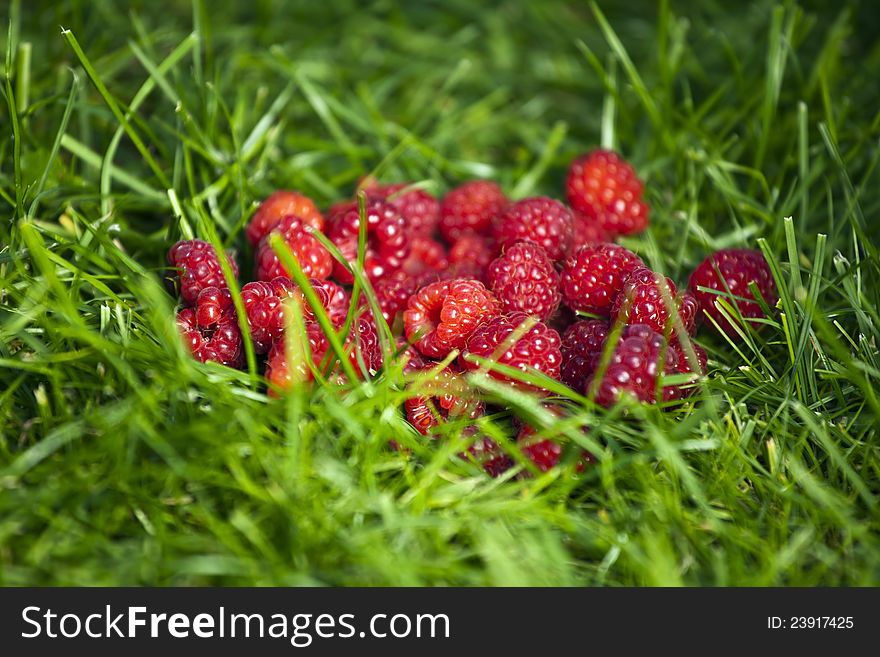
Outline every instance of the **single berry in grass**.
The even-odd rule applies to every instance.
[[[183,303],[187,305],[195,304],[199,293],[207,287],[225,287],[226,283],[217,254],[213,246],[207,242],[196,239],[176,242],[168,252],[168,262],[175,271],[174,279]],[[229,263],[234,275],[238,276],[238,269],[232,257],[226,254]]]
[[[404,326],[407,337],[423,355],[433,358],[443,359],[454,349],[461,349],[468,338],[480,323],[500,312],[500,304],[494,295],[479,281],[467,279],[453,279],[440,281],[426,286],[411,297],[404,315]]]
[[[192,354],[201,362],[213,361],[232,367],[241,367],[243,359],[243,342],[229,290],[225,288],[207,287],[200,292],[193,307],[183,308],[177,315],[177,326]]]
[[[477,356],[518,370],[524,374],[532,374],[536,371],[554,379],[559,379],[562,357],[560,349],[561,340],[558,333],[539,321],[530,320],[529,316],[522,312],[514,312],[503,315],[496,316],[480,324],[467,340],[460,357],[461,366],[468,370],[476,370],[482,366],[471,357]],[[495,370],[489,370],[489,375],[497,379],[525,389],[542,390],[534,386]],[[514,332],[520,330],[529,320],[533,323],[518,339],[514,339]]]
[[[409,252],[409,236],[405,228],[405,222],[399,211],[391,204],[381,201],[368,201],[366,205],[366,244],[364,266],[366,276],[373,281],[400,269],[403,265]],[[334,215],[329,230],[329,236],[349,263],[356,263],[358,258],[358,242],[360,221],[359,210],[355,205]],[[334,262],[334,276],[341,284],[352,284],[354,279],[350,271],[339,262]]]
[[[474,233],[487,235],[491,232],[493,219],[507,208],[508,201],[499,185],[493,182],[481,180],[466,183],[449,191],[441,201],[439,228],[444,239],[451,244],[467,233]]]
[[[289,216],[298,217],[304,225],[320,232],[324,227],[324,217],[309,197],[295,191],[279,190],[268,197],[259,207],[250,221],[246,229],[246,235],[249,242],[255,246],[270,233],[283,218]]]
[[[540,246],[531,242],[515,242],[506,248],[500,257],[491,262],[487,269],[487,278],[489,286],[501,303],[503,312],[522,311],[546,321],[554,314],[560,303],[560,278],[545,250]]]
[[[295,256],[304,274],[310,278],[325,279],[333,272],[334,259],[331,254],[313,235],[314,230],[299,218],[294,216],[286,216],[279,221],[270,232],[279,234]],[[281,262],[267,237],[259,245],[255,254],[256,268],[257,280],[268,281],[278,277],[286,277],[290,275]]]
[[[574,236],[574,221],[571,211],[562,203],[547,197],[533,197],[518,201],[509,206],[505,212],[495,218],[493,225],[493,233],[498,246],[503,247],[517,240],[527,240],[542,246],[552,261],[562,260],[569,254]]]
[[[611,315],[615,320],[625,324],[643,324],[664,335],[671,334],[674,330],[674,312],[677,311],[685,330],[689,335],[694,333],[698,309],[695,297],[687,291],[680,295],[673,281],[643,266],[633,270],[627,278],[611,309]]]
[[[643,184],[630,164],[613,151],[597,149],[574,160],[570,167],[566,183],[567,198],[572,208],[594,221],[611,236],[636,234],[645,230],[649,222],[649,207],[643,200]]]
[[[754,327],[759,328],[760,324],[749,321],[765,317],[762,307],[756,302],[756,298],[749,285],[753,282],[767,306],[772,308],[778,300],[778,291],[769,266],[761,251],[746,249],[724,249],[716,252],[705,259],[690,276],[689,289],[695,296],[702,311],[716,321],[721,331],[736,340],[739,336],[737,328],[732,325],[716,305],[716,301],[722,298],[739,311],[743,319]]]
[[[573,310],[605,317],[609,316],[614,302],[631,272],[644,264],[639,257],[624,247],[608,243],[580,247],[564,262],[561,273],[561,287],[563,302]]]
[[[596,355],[601,353],[610,330],[609,322],[602,320],[580,320],[568,327],[562,335],[561,342],[562,361],[561,366],[561,380],[567,385],[583,395],[587,381],[593,373]]]

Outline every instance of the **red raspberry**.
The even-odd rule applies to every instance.
[[[602,320],[581,320],[571,325],[562,336],[561,343],[562,362],[561,367],[561,380],[567,385],[580,393],[584,393],[586,382],[593,373],[595,355],[601,352],[610,329],[609,324]]]
[[[288,216],[281,219],[270,232],[278,232],[296,257],[305,276],[320,279],[327,278],[333,270],[334,260],[330,253],[312,234],[313,230],[297,217]],[[268,281],[278,277],[287,277],[289,274],[283,266],[267,238],[260,243],[255,256],[256,264],[256,276],[258,280]]]
[[[574,234],[573,215],[565,205],[549,197],[532,197],[516,202],[494,220],[493,227],[494,235],[499,246],[503,247],[517,240],[526,240],[534,242],[544,248],[550,258],[555,261],[561,260],[567,256],[571,248]]]
[[[441,234],[447,242],[453,243],[466,233],[471,232],[486,235],[490,234],[493,219],[507,208],[508,202],[501,188],[494,182],[481,180],[466,183],[449,191],[442,201],[440,210],[441,214],[439,226]]]
[[[287,216],[296,216],[307,226],[319,231],[324,229],[324,218],[311,199],[297,192],[280,190],[269,196],[259,207],[248,224],[246,231],[247,239],[252,245],[256,245],[269,234],[281,219]]]
[[[560,302],[560,278],[543,248],[531,242],[516,242],[504,250],[502,256],[494,260],[487,269],[487,277],[489,286],[501,303],[503,312],[524,311],[545,321],[556,311]]]
[[[673,354],[674,368],[667,374],[694,374],[701,375],[706,374],[708,358],[704,349],[695,342],[690,341],[697,362],[692,362],[684,346],[677,340],[672,340],[670,344],[670,350]],[[670,402],[683,399],[692,396],[698,387],[687,384],[687,388],[680,385],[668,386],[664,387],[664,401]]]
[[[468,370],[476,370],[482,366],[469,358],[474,355],[487,359],[493,358],[500,364],[518,369],[525,374],[536,370],[554,379],[559,379],[562,356],[560,349],[560,338],[557,332],[540,322],[536,322],[528,331],[512,344],[507,344],[505,350],[499,354],[494,353],[508,340],[509,336],[527,320],[528,316],[522,312],[515,312],[504,315],[496,316],[478,326],[468,339],[460,357],[461,366]],[[489,373],[493,378],[527,389],[533,387],[492,369]]]
[[[381,369],[383,360],[376,327],[370,319],[362,316],[356,319],[352,329],[354,335],[349,337],[344,346],[349,355],[350,360],[358,376],[373,375]],[[305,361],[289,363],[286,353],[285,337],[281,335],[272,345],[267,358],[266,378],[276,386],[282,389],[289,389],[293,382],[294,372],[298,373],[298,380],[313,380],[313,374]],[[329,342],[319,325],[309,321],[305,326],[312,361],[319,369],[330,347]],[[331,381],[334,377],[339,383],[343,380],[336,367],[330,374]]]
[[[317,291],[319,287],[321,291],[319,298],[323,299],[323,295],[327,295],[328,301],[325,307],[328,311],[328,315],[332,323],[337,329],[343,326],[348,316],[351,300],[350,294],[343,288],[332,281],[311,279],[312,285]]]
[[[570,257],[564,263],[561,275],[561,289],[564,301],[573,311],[580,311],[605,317],[609,316],[613,302],[622,288],[625,280],[633,270],[644,265],[639,257],[625,248],[614,244],[602,244],[581,247]]]
[[[738,308],[741,315],[749,323],[758,329],[761,325],[747,320],[765,317],[764,313],[748,285],[753,282],[770,309],[777,303],[778,295],[777,288],[769,266],[760,251],[745,249],[725,249],[717,252],[706,258],[693,272],[689,281],[689,289],[697,298],[700,308],[717,322],[721,330],[735,340],[738,336],[737,329],[729,323],[714,303],[721,295],[733,306]]]
[[[474,460],[481,464],[485,472],[493,478],[497,478],[514,466],[514,460],[507,454],[490,438],[479,435],[468,449],[466,453],[459,455],[467,460]]]
[[[696,299],[687,292],[679,296],[675,284],[669,279],[645,267],[639,267],[632,271],[615,300],[611,312],[612,317],[625,324],[643,324],[662,334],[670,334],[674,329],[670,304],[677,308],[684,327],[688,334],[694,334],[697,311]],[[660,287],[665,284],[666,290]],[[668,299],[664,298],[664,294],[668,295]]]
[[[366,204],[367,240],[364,266],[366,275],[372,282],[401,268],[409,253],[409,240],[404,221],[398,210],[389,204],[381,201],[371,201]],[[329,236],[349,263],[357,263],[358,247],[358,235],[360,220],[358,209],[354,207],[343,211],[334,217],[329,230]],[[344,284],[353,283],[354,279],[351,273],[339,262],[334,263],[334,274],[337,280]]]
[[[411,276],[402,271],[397,271],[390,275],[380,278],[372,284],[383,316],[388,324],[392,325],[397,314],[405,310],[410,297],[417,291],[418,279]]]
[[[422,354],[434,358],[444,358],[454,349],[461,349],[474,330],[480,323],[500,312],[500,304],[493,294],[479,281],[466,279],[442,280],[427,286],[411,297],[404,315],[404,324],[407,337]]]
[[[558,464],[564,451],[561,444],[551,439],[534,438],[535,430],[529,426],[524,426],[517,435],[517,444],[525,456],[530,459],[541,472],[547,472]],[[582,472],[588,464],[595,462],[594,456],[583,450],[575,468],[578,473]]]
[[[419,276],[427,272],[443,272],[448,269],[449,265],[445,246],[431,237],[417,234],[410,237],[410,250],[409,255],[403,265],[403,271],[412,276]]]
[[[408,421],[423,435],[428,435],[441,421],[462,417],[474,419],[483,413],[483,403],[467,397],[468,390],[465,381],[450,367],[446,367],[436,373],[432,381],[418,383],[416,389],[418,396],[406,399],[404,404]],[[405,352],[409,359],[404,367],[404,373],[415,374],[433,369],[438,363],[425,358],[411,347]]]
[[[597,222],[581,212],[573,211],[573,250],[585,245],[594,245],[612,241],[613,235],[606,230]]]
[[[617,154],[611,151],[598,149],[573,161],[569,170],[566,186],[569,203],[576,210],[584,214],[613,236],[634,234],[645,230],[649,221],[649,208],[642,200],[643,184],[631,166]]]
[[[658,377],[661,372],[674,373],[677,366],[677,359],[673,350],[666,348],[666,342],[663,336],[647,326],[636,324],[624,326],[600,382],[595,381],[605,350],[595,353],[593,367],[594,372],[588,381],[585,392],[589,395],[595,387],[596,402],[602,406],[609,407],[615,404],[621,394],[631,394],[641,402],[656,403],[657,397]]]
[[[419,235],[430,237],[436,229],[440,219],[440,203],[434,196],[423,190],[417,188],[402,192],[410,183],[398,183],[386,185],[369,184],[364,188],[370,198],[386,201],[398,209],[406,221],[407,228],[412,235]]]
[[[485,282],[487,266],[500,254],[492,238],[472,233],[465,233],[454,242],[449,251],[449,276],[457,278],[471,278]]]
[[[181,298],[185,305],[193,305],[201,291],[208,287],[226,287],[226,282],[215,249],[207,242],[196,239],[176,242],[168,252],[168,262],[177,272],[176,278]],[[234,275],[238,276],[238,269],[230,254],[226,254]]]
[[[284,299],[294,297],[298,299],[305,321],[315,321],[315,316],[301,291],[292,280],[284,277],[278,277],[269,282],[259,281],[246,284],[242,289],[241,294],[256,353],[262,354],[267,352],[276,338],[280,336],[285,328]],[[329,308],[330,296],[318,279],[309,279],[324,309]]]
[[[213,287],[204,288],[199,294],[194,307],[182,309],[177,316],[177,326],[192,354],[201,362],[214,361],[232,367],[242,366],[243,342],[229,289]]]

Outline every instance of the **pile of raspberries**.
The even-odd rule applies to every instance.
[[[461,421],[476,434],[472,421],[485,412],[485,405],[465,383],[464,374],[478,369],[501,382],[548,397],[548,377],[608,408],[625,395],[648,404],[678,405],[695,391],[695,381],[706,372],[707,354],[692,338],[701,322],[737,341],[747,332],[742,320],[756,329],[777,300],[776,284],[761,252],[728,248],[710,255],[691,274],[686,289],[647,267],[639,256],[613,241],[646,230],[650,210],[643,197],[643,184],[630,164],[610,150],[595,150],[572,161],[566,181],[567,205],[548,196],[509,200],[497,183],[484,180],[466,182],[439,199],[417,187],[403,183],[383,185],[367,178],[360,185],[365,201],[366,242],[362,271],[371,284],[383,318],[397,338],[395,357],[401,359],[404,373],[419,380],[405,404],[406,417],[416,430],[427,436],[442,422]],[[274,395],[298,381],[318,379],[345,381],[338,362],[326,357],[331,346],[313,311],[268,240],[276,232],[295,257],[335,329],[350,328],[342,339],[353,370],[362,378],[376,376],[384,366],[376,317],[364,297],[351,307],[352,268],[357,266],[361,214],[356,199],[334,204],[323,214],[311,199],[295,191],[276,191],[261,204],[246,228],[246,236],[254,252],[254,280],[240,288],[254,353],[265,356],[265,376]],[[225,256],[234,275],[239,273],[231,253],[220,255],[206,242],[196,239],[177,242],[167,255],[182,306],[176,324],[196,359],[243,367],[244,338],[219,260]],[[538,437],[529,425],[519,425],[518,447],[540,472],[558,464],[564,450],[557,441]],[[300,304],[310,358],[287,356],[285,333],[289,303]],[[480,438],[465,456],[477,460],[495,477],[513,465],[513,460],[488,438]],[[340,262],[318,238],[323,233],[347,262]],[[572,456],[579,470],[593,458],[584,452]],[[562,406],[547,403],[553,415],[565,415]]]

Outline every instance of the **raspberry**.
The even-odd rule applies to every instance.
[[[196,239],[176,242],[168,252],[168,262],[177,272],[177,282],[181,298],[186,306],[195,304],[199,293],[204,289],[210,287],[226,287],[226,282],[215,249],[207,242]],[[226,254],[234,275],[238,276],[238,269],[232,257]]]
[[[429,435],[431,430],[445,420],[460,417],[476,418],[483,413],[483,404],[475,400],[466,398],[467,388],[465,383],[451,367],[446,367],[436,373],[432,381],[418,384],[419,395],[405,400],[404,404],[408,421],[423,435]],[[407,351],[409,359],[404,368],[405,373],[410,374],[431,370],[438,363],[424,358],[411,346]]]
[[[678,340],[673,340],[670,345],[670,350],[673,354],[674,364],[673,371],[668,373],[704,375],[706,371],[708,359],[706,351],[699,345],[691,340],[691,344],[697,362],[692,363],[683,345]],[[664,387],[664,401],[670,402],[690,397],[697,390],[696,386],[684,387],[677,385]],[[696,364],[696,369],[692,366]]]
[[[610,329],[609,324],[602,320],[581,320],[570,326],[561,337],[561,345],[562,360],[561,367],[561,380],[567,385],[578,392],[583,393],[587,381],[593,372],[595,355],[601,352]]]
[[[285,216],[272,228],[271,232],[278,232],[296,257],[304,274],[309,277],[321,279],[327,278],[333,270],[334,260],[329,251],[312,235],[313,229],[294,216]],[[259,244],[255,257],[256,263],[256,276],[258,280],[268,281],[278,277],[289,276],[267,238]]]
[[[492,293],[479,281],[467,279],[452,279],[430,284],[411,297],[404,315],[404,324],[407,337],[422,354],[434,358],[444,358],[454,349],[460,349],[480,323],[497,314],[500,309],[500,304]]]
[[[566,183],[567,196],[571,207],[584,214],[613,236],[634,234],[645,230],[649,221],[649,208],[642,200],[643,184],[631,166],[617,154],[607,150],[597,149],[574,160],[570,167]]]
[[[586,391],[587,395],[595,388],[595,401],[606,408],[612,406],[622,394],[630,394],[641,402],[656,403],[657,397],[658,376],[661,372],[674,373],[679,362],[673,349],[667,349],[664,337],[646,325],[633,324],[624,327],[600,381],[595,381],[598,369],[604,352],[596,352],[593,361],[593,373],[587,383]]]
[[[406,232],[404,219],[395,207],[382,201],[369,201],[366,206],[367,240],[364,267],[366,276],[373,281],[401,268],[409,252],[409,240]],[[335,215],[329,230],[329,236],[349,263],[356,263],[358,254],[358,235],[360,220],[358,208],[347,208]],[[337,280],[344,284],[353,283],[354,279],[351,273],[339,262],[334,263],[334,274]]]
[[[282,218],[289,216],[296,216],[307,226],[319,231],[324,229],[324,218],[311,199],[297,192],[280,190],[274,193],[264,200],[255,213],[247,226],[246,233],[247,239],[252,245],[256,245],[269,234]]]
[[[439,228],[442,235],[449,243],[454,243],[463,235],[470,232],[487,235],[491,232],[493,218],[505,210],[508,202],[501,188],[495,182],[479,180],[466,183],[449,191],[441,203]]]
[[[292,297],[298,298],[305,322],[315,321],[315,316],[301,291],[289,278],[278,277],[269,282],[259,281],[246,284],[242,289],[241,294],[256,353],[262,354],[267,352],[276,338],[280,336],[285,328],[284,299]],[[309,279],[324,309],[329,308],[330,296],[317,279]]]
[[[512,344],[504,344],[509,341],[509,336],[527,320],[528,316],[522,312],[515,312],[504,315],[496,316],[481,324],[468,339],[460,357],[460,362],[465,369],[475,370],[482,366],[469,358],[474,355],[487,359],[494,358],[500,364],[518,369],[525,374],[536,370],[554,379],[559,379],[562,356],[560,349],[560,338],[557,332],[540,322],[536,322],[528,331]],[[500,372],[492,370],[488,373],[494,378],[524,388],[533,388],[531,386]],[[495,355],[502,343],[506,348],[502,353]]]
[[[332,323],[337,329],[343,326],[348,315],[351,301],[350,295],[345,289],[333,282],[328,280],[323,280],[311,279],[312,286],[323,300],[324,294],[329,299],[325,307]],[[307,309],[306,314],[306,319],[309,319],[309,314],[311,311]]]
[[[436,229],[440,219],[440,202],[432,195],[421,189],[412,189],[402,192],[410,183],[396,183],[398,184],[383,185],[369,184],[364,188],[370,198],[386,201],[397,208],[406,221],[407,228],[412,235],[420,235],[430,237]]]
[[[517,240],[529,240],[543,247],[552,261],[559,261],[567,256],[571,248],[574,234],[573,219],[571,211],[561,203],[548,197],[534,197],[517,201],[493,221],[493,233],[498,244],[503,247]]]
[[[724,296],[731,305],[738,308],[741,315],[746,321],[764,317],[764,313],[748,285],[753,281],[767,305],[772,308],[778,300],[777,288],[770,269],[762,253],[756,250],[742,249],[725,249],[710,255],[697,267],[690,277],[689,288],[696,298],[702,311],[715,320],[722,331],[732,338],[739,337],[736,328],[730,324],[715,304],[719,296]],[[761,326],[750,322],[755,327]]]
[[[467,453],[459,455],[468,460],[474,460],[481,464],[485,472],[493,478],[497,478],[513,467],[514,463],[513,459],[500,448],[491,438],[478,436],[472,445],[468,447]]]
[[[227,288],[219,288],[211,286],[203,289],[199,294],[194,307],[182,309],[177,316],[177,326],[185,342],[194,356],[201,362],[214,361],[232,367],[242,366],[243,342],[231,296]]]
[[[611,314],[616,320],[626,324],[643,324],[664,335],[674,330],[670,308],[671,303],[677,308],[680,317],[686,331],[690,334],[694,333],[697,311],[697,304],[694,296],[686,292],[679,296],[675,285],[669,278],[665,278],[645,267],[640,267],[633,270],[625,282],[612,307]],[[662,290],[661,285],[665,285],[666,289]]]
[[[501,303],[503,312],[524,311],[545,321],[555,312],[560,303],[559,276],[543,248],[531,242],[515,242],[504,251],[501,257],[494,260],[487,269],[487,279],[490,287]]]
[[[625,280],[634,269],[644,265],[639,257],[624,247],[608,243],[581,247],[565,261],[561,274],[561,289],[564,301],[573,311],[580,311],[605,317],[609,316],[613,302],[622,288]]]
[[[448,269],[449,265],[445,246],[439,242],[428,236],[415,234],[410,237],[410,252],[402,268],[408,275],[417,276],[429,272],[442,272]]]
[[[465,233],[454,242],[449,251],[449,270],[455,278],[473,278],[485,282],[487,267],[499,254],[494,242],[491,238],[473,233]]]
[[[352,332],[344,346],[358,376],[373,375],[381,368],[383,360],[376,327],[368,318],[361,316],[356,319],[352,328]],[[313,380],[313,373],[304,360],[291,364],[286,356],[285,336],[279,336],[272,345],[267,358],[266,378],[273,384],[282,389],[290,389],[296,372],[298,380]],[[308,343],[313,363],[320,368],[325,357],[330,348],[329,342],[318,324],[313,322],[307,322],[305,326]],[[337,373],[339,369],[335,368],[330,374],[331,379],[335,377],[341,383],[342,377]]]
[[[373,287],[383,316],[388,324],[392,325],[397,314],[405,309],[410,297],[417,291],[418,279],[411,276],[402,271],[397,271],[374,282]]]
[[[585,245],[594,245],[612,241],[613,236],[597,222],[581,212],[573,211],[573,250]]]
[[[564,451],[561,444],[551,439],[534,438],[535,430],[529,426],[524,426],[517,435],[517,444],[525,456],[530,459],[541,472],[547,472],[558,464]],[[588,464],[595,462],[595,458],[588,452],[582,451],[575,467],[578,473],[582,472]]]

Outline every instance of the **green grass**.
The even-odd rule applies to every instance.
[[[0,119],[0,576],[1,584],[648,585],[863,585],[880,583],[880,353],[880,307],[878,18],[870,3],[600,2],[504,2],[491,9],[465,0],[432,3],[258,2],[220,11],[206,1],[121,4],[107,1],[15,2],[3,17],[4,80]],[[624,243],[679,283],[711,249],[738,245],[764,249],[780,285],[782,302],[763,330],[734,345],[703,329],[711,369],[691,404],[672,410],[633,406],[605,411],[570,393],[571,420],[557,424],[529,396],[515,395],[476,380],[503,410],[480,421],[484,432],[509,445],[511,416],[524,417],[548,434],[595,451],[599,463],[578,479],[571,464],[543,476],[492,480],[456,456],[466,442],[454,423],[436,441],[421,439],[403,419],[400,370],[345,390],[319,384],[270,400],[256,360],[243,372],[193,362],[175,336],[173,300],[159,283],[165,251],[181,235],[215,239],[249,257],[242,229],[259,200],[278,187],[302,189],[324,205],[350,194],[359,177],[371,171],[383,179],[421,181],[435,193],[471,177],[494,177],[515,197],[539,193],[561,196],[565,167],[574,155],[599,143],[620,148],[644,176],[653,210],[651,230]],[[389,449],[389,438],[409,447],[408,453]]]

